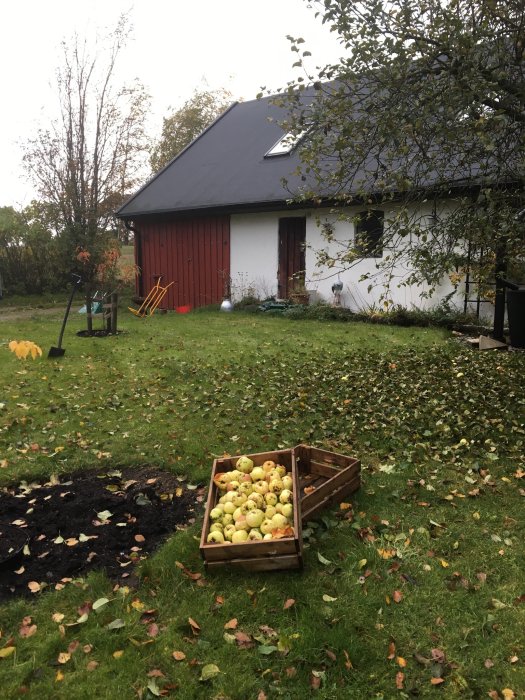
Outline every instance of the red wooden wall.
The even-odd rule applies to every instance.
[[[141,269],[140,291],[145,297],[155,282],[155,276],[162,275],[162,286],[174,281],[160,307],[172,309],[178,306],[189,305],[193,308],[222,302],[224,292],[224,281],[230,274],[230,225],[229,216],[218,216],[189,219],[176,219],[163,221],[147,220],[134,222],[134,226],[139,232],[140,242],[136,240],[136,260]]]

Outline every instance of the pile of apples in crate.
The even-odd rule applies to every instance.
[[[235,470],[215,474],[213,480],[221,494],[215,506],[210,512],[211,523],[207,539],[207,543],[240,543],[248,541],[276,539],[293,536],[293,481],[291,472],[287,472],[285,467],[270,460],[266,461],[260,466],[254,466],[254,461],[245,455],[237,460]]]

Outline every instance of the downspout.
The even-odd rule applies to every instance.
[[[134,236],[134,242],[135,264],[139,271],[136,280],[136,291],[138,296],[143,297],[142,261],[142,237],[141,233],[132,223],[125,219],[124,220],[124,224],[127,230],[133,232]]]

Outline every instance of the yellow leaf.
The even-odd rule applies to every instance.
[[[6,658],[13,654],[15,651],[15,647],[13,646],[8,646],[1,649],[0,650],[0,658]]]
[[[115,650],[117,651],[113,652],[113,656],[115,659],[119,659],[123,656],[124,652],[123,650]]]
[[[347,510],[351,508],[352,507],[351,503],[343,502],[341,502],[340,505],[340,510]]]
[[[402,657],[398,656],[396,659],[396,661],[400,667],[406,667],[407,663],[405,659]]]
[[[443,568],[447,568],[449,567],[449,563],[443,559],[440,559],[440,563]]]
[[[29,581],[27,585],[29,589],[32,593],[35,593],[41,590],[41,584],[35,581]]]
[[[513,690],[509,688],[505,688],[501,690],[504,700],[512,700],[517,697],[516,696]]]
[[[60,682],[63,681],[64,677],[64,675],[62,671],[60,670],[58,670],[56,674],[55,679],[56,682]]]
[[[176,497],[181,497],[183,493],[183,489],[180,487],[178,487],[175,492]]]
[[[384,549],[382,548],[378,548],[377,551],[380,556],[384,559],[388,559],[393,558],[396,554],[396,550],[391,548]]]
[[[71,654],[67,652],[62,652],[60,653],[59,653],[57,661],[61,664],[65,664],[70,660],[71,656]]]
[[[185,659],[186,657],[185,653],[181,651],[175,651],[172,653],[172,657],[177,661],[181,661]]]

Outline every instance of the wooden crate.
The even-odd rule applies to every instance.
[[[287,449],[248,455],[253,461],[255,466],[260,466],[267,460],[271,460],[286,467],[287,471],[291,472],[293,481],[294,536],[271,540],[253,541],[236,544],[231,543],[211,544],[207,543],[210,525],[210,513],[220,497],[220,493],[213,480],[216,474],[233,470],[239,456],[220,458],[214,461],[200,544],[200,552],[205,562],[205,566],[209,570],[225,566],[239,568],[250,571],[261,571],[302,568],[302,542],[298,476],[293,449]]]
[[[299,483],[301,518],[303,522],[316,517],[323,508],[339,503],[356,491],[360,486],[360,461],[351,457],[304,445],[298,445],[293,449]]]

